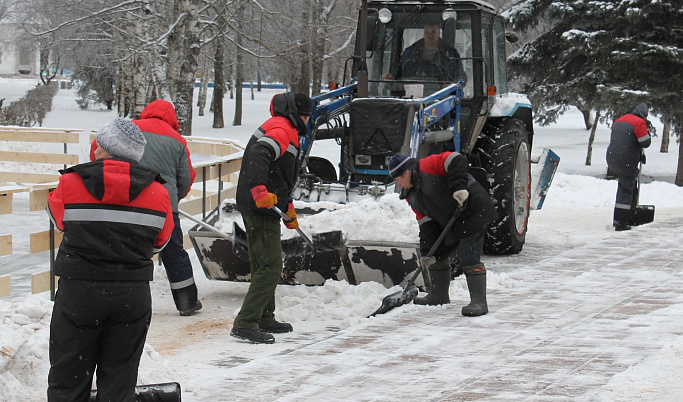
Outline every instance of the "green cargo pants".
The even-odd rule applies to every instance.
[[[270,321],[274,320],[275,300],[275,290],[281,277],[283,267],[280,220],[275,218],[259,214],[242,214],[243,220],[245,225],[251,274],[250,284],[241,309],[234,321],[234,327],[241,328],[257,328],[259,321]]]

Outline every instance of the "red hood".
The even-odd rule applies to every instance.
[[[156,118],[160,119],[164,121],[172,127],[176,132],[179,128],[179,125],[175,111],[173,106],[170,102],[163,100],[156,100],[151,103],[145,107],[140,116],[140,119]]]

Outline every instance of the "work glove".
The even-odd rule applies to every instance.
[[[285,214],[290,220],[284,222],[286,227],[289,229],[297,229],[299,226],[297,217],[296,212],[292,203],[290,203],[287,211]]]
[[[453,193],[453,197],[458,203],[462,208],[463,205],[469,196],[469,192],[467,190],[463,189],[464,190],[458,190]]]
[[[257,185],[251,189],[252,196],[258,208],[266,208],[271,209],[277,202],[277,198],[276,194],[268,192],[265,185]]]
[[[436,262],[436,258],[432,256],[422,256],[424,257],[420,257],[420,261],[423,268],[427,269],[433,264]]]

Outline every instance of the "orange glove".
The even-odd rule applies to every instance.
[[[268,192],[265,185],[258,185],[251,189],[252,196],[258,208],[266,208],[271,209],[277,202],[277,198],[276,194]]]
[[[294,207],[292,203],[289,203],[288,209],[286,213],[285,214],[290,220],[289,222],[285,222],[285,226],[289,229],[297,229],[299,226],[297,216]]]

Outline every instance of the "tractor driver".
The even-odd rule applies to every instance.
[[[445,41],[440,37],[440,30],[439,25],[435,24],[425,26],[423,31],[424,37],[413,44],[404,50],[400,58],[395,77],[392,73],[387,73],[382,76],[383,79],[408,78],[429,78],[442,81],[455,82],[460,79],[466,79],[458,51],[447,45]]]

